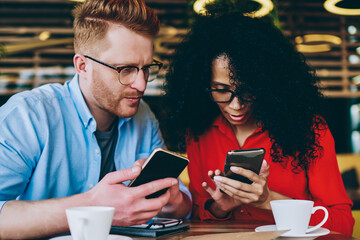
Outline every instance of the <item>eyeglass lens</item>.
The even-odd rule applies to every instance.
[[[214,101],[216,102],[223,103],[230,102],[233,98],[235,93],[229,90],[214,90],[216,91],[211,91],[211,95]]]
[[[125,85],[130,84],[135,81],[138,75],[139,70],[140,72],[139,68],[135,67],[125,67],[120,71],[118,75],[120,83],[124,84]],[[150,65],[142,68],[144,76],[144,79],[148,81],[146,82],[150,82],[152,81],[156,78],[158,73],[159,73],[160,67],[159,65]]]
[[[214,102],[221,103],[226,103],[231,102],[236,95],[237,93],[230,90],[223,89],[220,89],[216,90],[211,90],[210,93],[212,98]],[[252,102],[252,100],[250,96],[246,96],[241,98],[238,97],[238,101],[242,103],[243,104],[248,104]]]

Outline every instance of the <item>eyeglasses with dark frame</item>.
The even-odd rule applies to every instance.
[[[207,88],[206,90],[205,88],[205,92],[208,92],[212,100],[217,103],[228,103],[232,101],[233,99],[238,93],[236,90],[234,93],[234,91],[226,89],[211,89]],[[239,101],[243,104],[250,104],[252,101],[251,97],[246,97],[244,98],[239,98]]]
[[[84,56],[84,57],[110,68],[114,70],[118,73],[118,79],[120,83],[121,84],[126,86],[132,84],[136,79],[140,70],[137,66],[127,66],[117,67],[107,64],[89,56],[85,55]],[[154,81],[159,73],[159,72],[163,65],[162,63],[154,59],[153,58],[154,63],[149,65],[143,66],[141,69],[143,71],[145,80],[148,82]]]

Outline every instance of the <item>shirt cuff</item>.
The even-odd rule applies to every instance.
[[[189,198],[191,202],[191,206],[192,204],[192,197],[190,191],[188,189],[181,180],[182,179],[178,178],[179,182],[179,187],[180,191],[186,194]],[[185,219],[189,219],[190,218],[192,213],[192,208],[189,213],[186,217]]]
[[[0,201],[0,212],[1,212],[3,205],[8,201]]]
[[[213,215],[209,209],[210,209],[210,205],[215,201],[212,199],[207,199],[209,200],[205,201],[204,208],[205,211],[203,213],[203,217],[210,218],[208,219],[223,221],[231,219],[232,215],[232,211],[231,211],[226,215],[227,216],[223,218],[219,218]]]

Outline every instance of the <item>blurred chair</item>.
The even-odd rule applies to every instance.
[[[355,170],[356,172],[355,176],[358,178],[354,180],[360,183],[360,154],[337,154],[337,159],[339,167],[340,172],[343,174]],[[360,197],[360,189],[349,189],[345,186],[347,189],[347,193],[350,199],[354,201],[354,206],[352,210],[352,214],[355,220],[355,223],[353,233],[353,237],[357,239],[360,239],[360,215],[359,202],[357,202]]]
[[[188,172],[188,168],[186,167],[180,175],[179,177],[183,183],[184,183],[186,187],[189,187],[189,181],[190,183]],[[178,154],[184,157],[187,157],[187,154],[186,153],[182,153],[178,152]]]
[[[352,214],[355,220],[355,224],[353,230],[353,237],[357,239],[360,239],[360,210],[352,210]]]
[[[179,176],[181,180],[185,185],[187,188],[189,185],[190,180],[189,179],[187,167],[186,167],[180,175],[181,176]]]

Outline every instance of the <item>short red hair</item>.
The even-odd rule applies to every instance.
[[[100,40],[103,39],[107,32],[110,23],[119,24],[142,35],[154,37],[159,31],[160,23],[156,14],[155,11],[148,7],[143,0],[87,0],[87,1],[75,7],[73,11],[74,21],[73,27],[74,31],[74,45],[75,53],[84,53],[84,50],[93,45]]]

